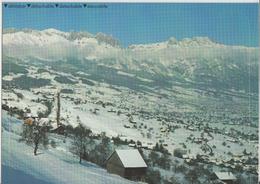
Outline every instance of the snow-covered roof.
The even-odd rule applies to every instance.
[[[24,118],[29,118],[38,117],[38,115],[30,113],[24,113]]]
[[[125,150],[116,150],[116,152],[125,168],[130,168],[143,167],[147,167],[146,163],[145,162],[137,149],[129,149]]]
[[[24,117],[27,118],[33,117],[32,116],[32,114],[30,113],[24,113]]]
[[[56,122],[52,123],[51,124],[52,130],[54,130],[58,128],[58,126]]]
[[[215,172],[216,176],[221,180],[236,180],[236,177],[230,172]]]
[[[49,119],[47,118],[41,118],[39,121],[39,125],[42,125],[40,126],[44,125],[48,125],[49,121]]]

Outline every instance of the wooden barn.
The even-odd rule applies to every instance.
[[[136,181],[142,181],[144,178],[146,172],[147,166],[141,155],[137,149],[129,149],[125,150],[115,150],[111,155],[106,161],[106,167],[108,172],[111,173],[117,174],[125,178]]]

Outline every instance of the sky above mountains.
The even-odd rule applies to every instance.
[[[121,44],[126,47],[132,44],[149,43],[160,42],[168,39],[173,36],[179,40],[187,37],[204,36],[208,37],[214,41],[229,45],[259,46],[258,23],[258,4],[187,4],[177,3],[173,4],[163,3],[161,4],[129,3],[127,4],[107,4],[107,8],[23,8],[12,8],[9,6],[3,7],[3,28],[18,28],[16,29],[27,28],[41,30],[49,28],[53,28],[65,31],[87,31],[94,34],[102,32],[112,36],[120,40]]]

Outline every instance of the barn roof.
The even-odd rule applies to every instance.
[[[117,150],[115,151],[119,157],[122,163],[125,168],[134,168],[147,167],[146,163],[145,162],[137,149],[128,149],[126,150]]]
[[[215,172],[215,173],[218,178],[218,179],[223,180],[236,180],[236,177],[230,172]]]

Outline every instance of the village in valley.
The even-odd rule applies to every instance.
[[[84,64],[72,58],[61,65],[62,61],[49,62],[38,58],[31,58],[22,60],[4,55],[3,62],[2,95],[2,131],[3,139],[8,145],[8,140],[17,146],[10,148],[4,144],[3,160],[4,164],[21,170],[23,159],[17,156],[7,157],[11,152],[25,157],[30,164],[25,166],[29,169],[37,170],[50,180],[62,182],[60,178],[42,171],[36,165],[43,162],[50,166],[50,172],[58,172],[64,169],[51,166],[52,162],[72,169],[81,176],[87,173],[98,172],[101,178],[92,176],[86,177],[85,181],[77,180],[64,171],[68,176],[63,176],[73,184],[88,183],[105,183],[105,180],[115,183],[184,184],[192,183],[227,184],[252,184],[258,180],[258,95],[256,91],[245,91],[234,88],[226,89],[209,87],[209,80],[206,87],[199,83],[195,84],[185,76],[185,83],[179,79],[168,82],[169,78],[148,77],[147,75],[118,67],[118,63],[111,63],[83,60]],[[145,45],[131,48],[136,50],[147,49]],[[48,34],[59,34],[50,29]],[[161,43],[150,47],[162,47]],[[19,160],[19,164],[12,163],[15,159]],[[183,58],[181,62],[189,62]]]

